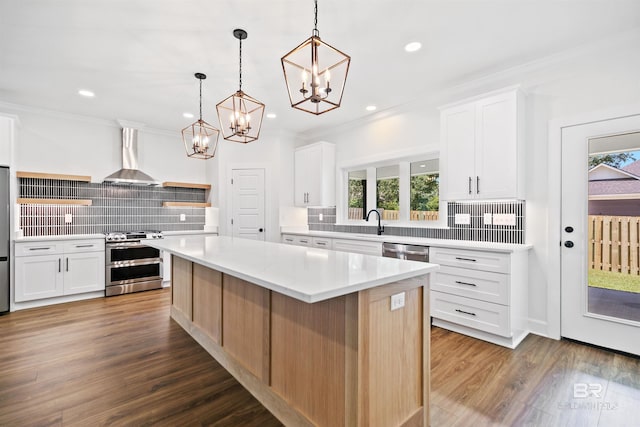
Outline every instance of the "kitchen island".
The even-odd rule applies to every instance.
[[[176,236],[145,243],[173,254],[171,317],[184,329],[286,426],[427,426],[429,417],[429,275],[438,265],[349,253],[218,236]]]

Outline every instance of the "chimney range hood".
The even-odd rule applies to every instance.
[[[122,169],[119,170],[104,178],[103,182],[112,184],[125,185],[156,186],[160,184],[151,177],[138,169],[138,129],[125,126],[122,130]]]

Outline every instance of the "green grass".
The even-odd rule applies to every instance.
[[[640,276],[614,272],[610,272],[598,270],[588,270],[588,278],[589,286],[593,287],[609,289],[629,292],[640,293]]]

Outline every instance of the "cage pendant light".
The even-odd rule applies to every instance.
[[[248,143],[258,139],[263,118],[265,105],[242,91],[242,40],[247,39],[247,32],[241,29],[234,29],[233,34],[239,41],[239,90],[216,105],[223,137],[226,140],[243,143]]]
[[[351,58],[339,50],[322,41],[317,28],[317,0],[315,0],[314,15],[314,28],[311,37],[285,55],[281,60],[290,101],[292,107],[317,115],[330,111],[340,106]]]
[[[196,73],[195,76],[199,81],[200,91],[200,109],[199,120],[188,126],[182,130],[182,138],[184,143],[187,156],[200,159],[209,159],[215,156],[217,148],[220,131],[207,123],[202,118],[202,80],[206,79],[206,75],[202,73]]]

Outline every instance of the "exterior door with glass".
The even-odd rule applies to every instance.
[[[561,314],[561,336],[633,354],[640,355],[640,285],[640,114],[616,119],[599,121],[562,129],[562,169]]]

